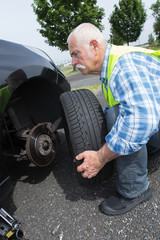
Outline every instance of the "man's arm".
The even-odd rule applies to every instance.
[[[77,171],[81,173],[84,178],[89,178],[89,179],[97,175],[98,172],[103,168],[105,164],[118,157],[119,157],[119,155],[111,151],[108,147],[106,143],[105,143],[100,150],[96,151],[85,151],[76,156],[77,161],[78,160],[80,160],[84,159],[83,163],[79,166],[77,167]]]

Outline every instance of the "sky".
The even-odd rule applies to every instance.
[[[60,51],[57,47],[53,47],[49,46],[45,42],[45,38],[39,33],[38,29],[40,29],[40,25],[36,20],[36,16],[31,6],[34,0],[0,0],[0,39],[6,40],[30,46],[39,48],[46,52],[53,60],[55,64],[59,65],[72,59],[71,58],[68,51],[63,51],[65,52]],[[149,9],[152,4],[156,2],[156,0],[142,0],[142,1],[147,11],[147,20],[144,26],[143,31],[140,36],[140,37],[136,43],[132,43],[131,45],[142,44],[148,41],[148,36],[151,32],[154,36],[153,29],[154,19],[152,15],[152,11]],[[105,17],[102,22],[105,28],[103,34],[106,40],[108,40],[110,32],[110,27],[108,19],[114,8],[113,9],[114,4],[118,4],[119,0],[97,0],[97,6],[105,8]]]

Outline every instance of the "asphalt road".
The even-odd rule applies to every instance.
[[[78,88],[88,86],[99,84],[101,83],[99,79],[99,76],[97,75],[83,75],[79,72],[80,73],[73,74],[67,78],[71,86],[71,88]]]
[[[22,229],[27,239],[32,240],[118,240],[160,240],[160,156],[150,159],[149,164],[149,179],[150,185],[153,191],[153,196],[151,200],[138,206],[130,212],[124,215],[114,217],[106,216],[99,212],[98,207],[102,200],[114,192],[115,188],[115,177],[100,185],[89,187],[80,186],[76,178],[72,160],[69,154],[64,132],[62,129],[59,133],[61,142],[58,146],[56,158],[53,164],[45,168],[38,168],[26,161],[18,161],[20,162],[10,161],[9,164],[11,173],[15,186],[13,192],[3,204],[3,207],[16,217],[22,224]],[[100,90],[95,93],[102,105],[105,103]]]

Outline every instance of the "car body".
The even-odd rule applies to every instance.
[[[66,78],[49,57],[49,56],[39,49],[34,48],[11,42],[0,40],[0,114],[2,121],[1,128],[2,136],[3,154],[7,156],[21,159],[22,158],[26,158],[32,161],[35,165],[42,166],[49,165],[54,159],[56,151],[57,138],[57,130],[63,127],[62,114],[60,102],[59,98],[61,94],[66,91],[70,91],[70,84],[68,83]]]

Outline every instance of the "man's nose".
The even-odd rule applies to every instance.
[[[78,64],[78,60],[74,57],[72,57],[72,66],[77,65]]]

